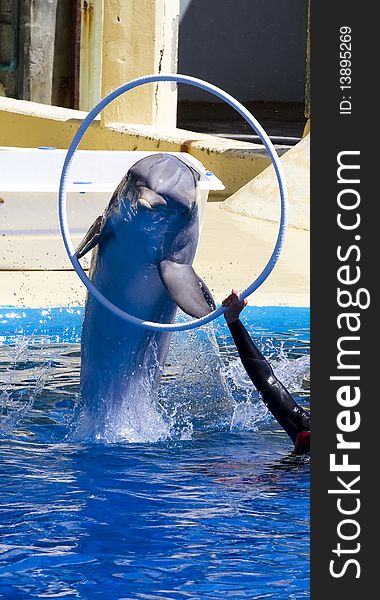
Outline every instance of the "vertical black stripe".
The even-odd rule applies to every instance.
[[[367,589],[377,594],[375,562],[378,524],[377,475],[379,471],[379,452],[375,445],[379,433],[377,368],[375,364],[380,326],[380,319],[375,289],[379,275],[380,235],[378,209],[380,193],[378,179],[380,171],[376,146],[379,131],[378,102],[376,87],[379,69],[379,9],[376,3],[361,3],[351,0],[311,1],[311,172],[312,192],[311,221],[312,271],[311,292],[312,300],[311,315],[312,337],[311,361],[312,401],[311,592],[312,599],[331,598],[348,600],[360,598]],[[356,431],[344,434],[345,439],[361,441],[361,449],[342,452],[337,450],[338,414],[346,409],[338,404],[336,396],[339,387],[350,384],[360,386],[361,400],[350,412],[353,421],[355,411],[360,411],[361,425]],[[360,355],[350,355],[351,364],[359,363],[360,370],[337,369],[337,339],[347,334],[347,327],[338,328],[337,321],[339,313],[359,313],[361,329],[351,335],[361,339],[343,342],[346,348],[360,350]],[[343,230],[337,226],[337,194],[344,188],[356,190],[360,195],[360,205],[357,210],[343,211],[344,218],[353,219],[356,213],[360,213],[361,223],[357,230]],[[339,60],[345,60],[340,44],[340,27],[351,27],[351,89],[341,90]],[[360,155],[345,158],[346,162],[360,163],[360,170],[347,173],[352,178],[358,173],[360,184],[347,185],[337,183],[337,154],[342,151],[360,151]],[[371,294],[371,306],[365,310],[358,307],[339,308],[337,302],[337,286],[350,291],[354,298],[359,288],[367,288]],[[336,461],[341,463],[343,453],[348,454],[349,463],[360,463],[361,472],[333,473],[329,471],[329,454],[336,454]],[[337,528],[344,519],[356,520],[361,528],[360,535],[352,541],[340,539]],[[339,475],[348,483],[360,474],[360,494],[329,495],[327,490],[344,488],[336,482]],[[360,266],[360,282],[344,286],[337,281],[337,269],[349,263],[351,278]],[[360,247],[361,257],[356,261],[357,252],[353,249],[347,261],[338,261],[337,246],[342,245],[342,254],[355,244]],[[360,497],[361,509],[356,515],[341,515],[336,505],[339,497],[347,510],[355,508]],[[330,375],[360,375],[360,381],[330,381]],[[345,100],[352,101],[351,113],[339,115],[339,103]],[[345,523],[340,530],[344,535],[355,535],[356,525]],[[328,572],[331,559],[336,573],[346,570],[345,575],[335,578]],[[339,542],[347,552],[339,556],[333,552]],[[357,563],[347,563],[350,559],[359,561],[361,574],[357,580]],[[348,192],[342,199],[349,201],[350,196]],[[356,553],[357,543],[360,543],[360,552]],[[360,297],[364,304],[364,291]]]

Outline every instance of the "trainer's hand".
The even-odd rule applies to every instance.
[[[247,304],[247,299],[240,301],[239,298],[239,291],[233,289],[232,292],[228,297],[223,300],[222,305],[228,308],[224,313],[224,316],[228,324],[238,320],[241,312]]]

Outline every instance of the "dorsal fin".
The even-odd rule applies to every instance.
[[[105,215],[101,215],[96,219],[87,232],[78,247],[76,251],[76,255],[78,259],[82,258],[84,256],[98,244],[101,239],[108,235],[106,228],[106,219]]]

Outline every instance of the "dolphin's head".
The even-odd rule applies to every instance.
[[[145,157],[132,166],[117,188],[107,210],[114,229],[133,221],[134,225],[146,238],[146,247],[151,261],[157,264],[161,261],[178,255],[183,250],[188,261],[193,259],[198,242],[199,231],[198,214],[199,193],[198,189],[199,173],[175,156],[168,154],[156,154]]]
[[[79,258],[96,245],[102,246],[111,237],[128,240],[131,224],[135,233],[138,230],[146,256],[152,265],[156,265],[162,281],[177,305],[193,316],[203,316],[215,306],[208,288],[195,273],[191,266],[195,255],[199,237],[199,219],[198,212],[199,192],[197,184],[200,177],[198,172],[174,155],[157,153],[143,158],[131,167],[116,189],[104,214],[96,220],[76,252]],[[195,300],[189,303],[191,289]],[[197,308],[193,310],[193,303],[197,303]]]
[[[195,209],[197,202],[197,184],[200,174],[175,156],[168,154],[158,154],[146,157],[137,162],[128,172],[126,184],[124,189],[128,193],[128,187],[134,187],[137,193],[137,202],[141,208],[151,210],[155,209],[181,213],[189,213]]]

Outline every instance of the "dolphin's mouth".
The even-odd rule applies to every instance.
[[[185,205],[176,198],[168,195],[162,195],[158,194],[146,187],[140,187],[137,192],[137,207],[142,209],[146,215],[148,213],[160,215],[175,216],[175,215],[182,216],[191,214],[194,210],[195,204]]]
[[[157,206],[163,207],[167,207],[167,202],[163,196],[156,193],[152,190],[146,187],[141,187],[138,192],[137,202],[141,206],[150,210],[159,207]]]
[[[154,245],[165,246],[168,240],[173,238],[181,227],[185,225],[194,211],[194,206],[186,206],[175,198],[168,195],[158,194],[152,190],[146,187],[139,187],[136,191],[136,196],[134,200],[134,207],[135,217],[138,218],[140,230],[149,236],[149,241],[148,246]]]

